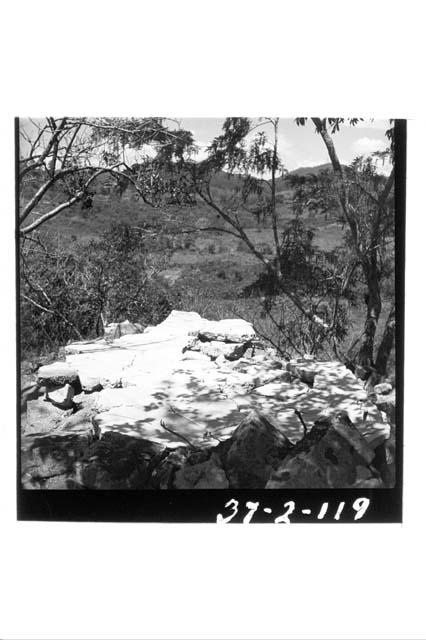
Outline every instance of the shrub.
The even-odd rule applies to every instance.
[[[178,302],[178,297],[156,276],[163,265],[161,261],[150,256],[146,249],[144,231],[132,229],[129,225],[112,225],[109,231],[105,232],[100,240],[92,241],[87,244],[75,242],[66,247],[55,247],[51,242],[35,243],[24,243],[21,253],[21,344],[23,352],[50,349],[54,349],[72,339],[95,337],[102,333],[101,315],[109,322],[127,319],[144,324],[155,324],[164,319]]]

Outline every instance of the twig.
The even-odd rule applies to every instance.
[[[304,430],[304,436],[306,436],[307,432],[307,428],[301,413],[299,410],[295,409],[295,413],[302,425]]]
[[[200,428],[203,428],[203,424],[202,426],[201,424],[186,416],[177,410],[173,405],[169,404],[168,406],[171,411],[175,414],[183,418],[188,421],[193,423],[195,425]]]
[[[207,430],[204,434],[204,438],[209,438],[217,440],[220,443],[222,443],[222,440],[213,435],[211,431]]]
[[[177,437],[178,438],[184,441],[189,445],[192,450],[196,450],[196,447],[184,436],[173,430],[165,425],[164,419],[160,419],[160,425],[167,431],[171,433]]]

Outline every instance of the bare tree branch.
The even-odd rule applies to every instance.
[[[101,168],[89,178],[84,184],[83,188],[79,190],[76,194],[67,201],[62,203],[41,216],[33,222],[20,230],[20,235],[23,236],[33,231],[43,224],[43,223],[52,218],[62,211],[70,207],[82,197],[86,191],[88,186],[99,176],[114,169],[114,167]]]
[[[45,160],[49,155],[56,141],[60,136],[67,122],[67,118],[63,118],[57,127],[48,141],[44,150],[41,154],[38,160],[35,164],[25,167],[20,173],[20,181],[27,173],[35,168],[42,166]]]

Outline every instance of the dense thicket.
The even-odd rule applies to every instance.
[[[164,262],[157,253],[155,258],[148,250],[145,230],[120,224],[114,225],[98,239],[85,243],[76,241],[64,246],[47,239],[33,238],[25,240],[21,253],[21,344],[23,352],[53,349],[72,339],[90,338],[102,335],[103,322],[128,320],[146,325],[158,323],[166,317],[176,303],[171,291],[158,275],[158,271]]]

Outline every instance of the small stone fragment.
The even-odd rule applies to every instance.
[[[385,382],[375,385],[374,390],[374,392],[378,395],[384,395],[390,393],[392,390],[392,385],[386,382]]]
[[[75,393],[73,388],[71,384],[66,384],[65,386],[59,389],[48,394],[48,400],[54,403],[55,406],[62,409],[71,409],[74,405],[73,400]]]

